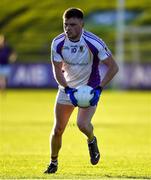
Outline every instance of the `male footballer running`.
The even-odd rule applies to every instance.
[[[71,115],[75,107],[79,108],[78,109],[77,120],[77,125],[80,131],[87,137],[87,141],[90,157],[90,161],[92,165],[96,165],[99,161],[100,157],[99,149],[97,143],[97,139],[93,131],[93,126],[91,122],[93,116],[95,112],[98,105],[99,98],[103,89],[107,83],[109,83],[118,71],[118,67],[110,51],[104,42],[98,37],[92,33],[85,30],[84,28],[83,13],[81,9],[75,8],[69,8],[64,12],[63,16],[63,20],[64,32],[58,36],[52,41],[51,52],[51,60],[53,69],[53,73],[56,80],[58,84],[58,93],[56,99],[54,114],[54,126],[52,130],[50,142],[50,149],[51,155],[50,164],[44,173],[55,173],[58,168],[58,158],[59,152],[61,148],[62,142],[62,136]],[[83,108],[77,107],[77,102],[74,96],[74,91],[75,93],[77,87],[82,85],[88,85],[93,88],[92,92],[94,96],[90,102],[91,106],[87,108]],[[108,68],[107,73],[102,80],[99,71],[99,63],[104,63]]]

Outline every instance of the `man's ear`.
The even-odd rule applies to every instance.
[[[84,21],[82,19],[81,22],[82,27],[84,27]]]
[[[84,22],[82,22],[82,27],[84,27]]]

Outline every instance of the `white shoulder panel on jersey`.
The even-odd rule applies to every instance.
[[[102,39],[101,39],[97,36],[90,32],[86,31],[84,31],[83,34],[84,38],[88,41],[94,46],[95,46],[95,47],[98,51],[98,56],[100,60],[103,60],[109,57],[110,55],[111,57],[111,53],[110,51]]]
[[[57,49],[61,42],[63,42],[65,38],[65,34],[63,33],[57,36],[57,37],[53,39],[51,46],[51,60],[55,61],[56,62],[61,62],[62,61],[62,57],[61,56],[57,51]]]

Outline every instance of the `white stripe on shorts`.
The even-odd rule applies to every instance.
[[[64,90],[60,89],[58,89],[58,92],[56,98],[56,103],[63,104],[72,105],[71,101],[70,100],[70,99],[67,94],[65,94]]]

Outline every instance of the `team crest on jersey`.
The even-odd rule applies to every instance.
[[[80,52],[83,52],[84,46],[80,46]]]

